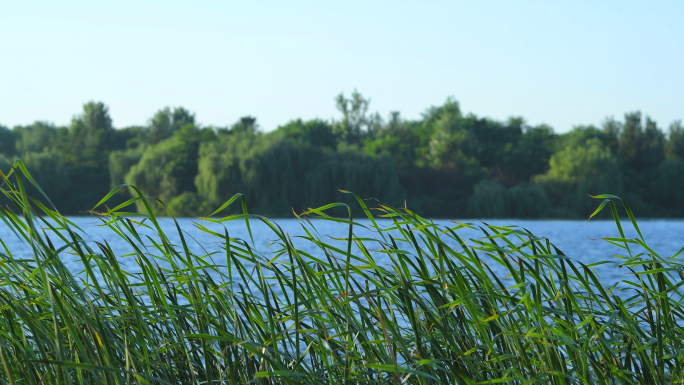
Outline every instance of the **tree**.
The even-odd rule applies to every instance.
[[[591,138],[582,143],[575,143],[551,155],[549,171],[545,174],[535,177],[535,182],[546,188],[555,204],[567,208],[570,213],[585,214],[595,204],[586,198],[587,194],[595,195],[610,192],[617,195],[622,193],[622,178],[618,160],[609,147],[596,138]]]
[[[428,161],[430,166],[437,168],[443,168],[453,170],[457,170],[468,169],[473,167],[477,168],[479,164],[478,160],[474,156],[476,151],[477,143],[473,135],[467,130],[459,126],[457,118],[450,116],[446,116],[436,122],[434,133],[429,144]]]
[[[613,118],[614,117],[609,117],[604,120],[602,124],[602,128],[605,135],[604,143],[608,145],[614,153],[618,153],[619,141],[619,137],[622,130],[622,124],[618,121]]]
[[[666,151],[668,158],[676,158],[684,161],[684,127],[681,120],[677,120],[672,123],[669,127],[669,133],[667,142],[666,147]]]
[[[16,154],[15,145],[18,136],[16,131],[10,130],[7,127],[0,125],[0,154],[10,157]]]
[[[371,197],[404,205],[431,217],[496,216],[541,217],[570,217],[586,214],[594,203],[585,194],[611,192],[628,199],[634,212],[644,215],[679,215],[684,212],[679,179],[684,180],[684,129],[680,120],[671,124],[667,138],[653,120],[637,111],[626,114],[623,122],[608,117],[600,126],[576,126],[569,132],[557,136],[549,125],[529,126],[521,116],[498,121],[462,112],[458,101],[451,97],[442,104],[428,108],[418,120],[403,119],[398,112],[392,112],[386,121],[369,112],[370,101],[355,90],[348,99],[343,93],[334,99],[341,116],[340,121],[293,120],[271,132],[262,132],[254,116],[244,116],[227,128],[199,128],[194,115],[186,109],[166,107],[156,112],[146,125],[114,129],[107,105],[100,102],[88,102],[67,128],[41,122],[8,130],[0,125],[0,153],[9,159],[18,154],[65,214],[76,214],[88,209],[113,187],[125,182],[139,186],[146,194],[162,198],[174,214],[185,215],[205,214],[207,207],[216,207],[237,192],[243,193],[254,210],[267,214],[289,215],[291,207],[297,210],[331,201],[353,202],[352,196],[339,194],[338,189],[350,190],[365,198]],[[112,199],[123,200],[130,196],[123,190]]]
[[[613,186],[619,185],[619,170],[617,160],[608,147],[595,137],[587,140],[582,144],[578,144],[574,146],[566,148],[553,154],[550,160],[550,170],[540,179],[549,179],[566,182],[578,182],[588,180],[602,180]]]
[[[133,166],[137,165],[145,152],[146,146],[142,145],[137,147],[124,150],[112,151],[109,155],[110,188],[114,188],[125,183],[125,177]],[[123,195],[126,190],[120,190]]]
[[[245,134],[252,135],[257,134],[259,130],[259,126],[256,122],[256,118],[252,116],[244,116],[237,122],[231,127],[230,132],[236,134]]]
[[[427,113],[430,115],[427,123],[431,126],[431,134],[426,155],[426,165],[436,168],[459,169],[466,165],[475,165],[479,163],[474,157],[478,144],[476,139],[469,130],[462,126],[462,117],[457,102],[449,98],[442,109],[433,109]]]
[[[474,190],[468,202],[468,206],[469,214],[475,217],[484,218],[509,218],[511,215],[511,205],[515,202],[511,202],[509,192],[502,184],[487,180],[484,180],[474,186]]]
[[[337,138],[333,131],[333,127],[327,122],[322,120],[317,119],[304,122],[300,118],[289,122],[285,125],[277,127],[276,132],[295,143],[302,145],[306,145],[333,150],[337,147]]]
[[[644,172],[648,170],[654,170],[664,158],[664,135],[657,126],[656,122],[646,116],[646,128],[643,127],[641,113],[638,111],[625,114],[625,121],[620,132],[619,139],[619,153],[625,160],[628,167],[638,172]]]
[[[148,142],[151,144],[155,144],[172,136],[179,129],[187,125],[195,125],[195,115],[191,113],[187,110],[181,107],[174,108],[173,111],[168,107],[165,108],[160,110],[150,119],[148,131]]]
[[[646,119],[646,124],[643,136],[641,159],[639,163],[642,167],[642,170],[653,170],[657,168],[660,163],[664,160],[665,155],[664,151],[665,137],[663,133],[659,128],[654,120],[647,116]]]
[[[127,184],[137,186],[143,193],[160,199],[166,203],[170,202],[173,198],[186,192],[196,192],[194,181],[197,174],[198,154],[201,140],[213,139],[213,133],[209,130],[202,130],[192,125],[185,125],[174,133],[172,137],[146,148],[139,162],[130,168],[124,179]],[[153,209],[162,214],[167,214],[160,206],[153,204]],[[142,201],[138,205],[142,210]]]
[[[77,157],[82,156],[89,158],[95,157],[98,152],[109,150],[109,144],[110,136],[113,130],[112,124],[112,120],[109,114],[108,107],[101,102],[95,102],[91,101],[83,105],[83,114],[73,117],[69,131],[71,141],[70,147],[76,151],[80,151],[81,155],[76,153]]]
[[[500,163],[491,169],[490,175],[508,187],[516,186],[522,183],[529,182],[534,175],[543,174],[549,169],[549,161],[552,154],[552,150],[554,134],[552,128],[543,124],[535,127],[526,127],[523,134],[502,146],[502,153]]]
[[[363,151],[368,154],[374,156],[388,156],[394,158],[396,162],[398,171],[401,172],[416,166],[418,159],[418,155],[417,150],[425,146],[422,142],[420,132],[424,129],[418,122],[407,121],[401,120],[398,113],[392,113],[389,121],[378,136],[366,138],[363,143]]]
[[[20,126],[14,128],[14,132],[17,137],[15,144],[16,153],[22,156],[31,152],[41,152],[52,146],[56,140],[57,134],[55,126],[46,122],[36,122],[31,125],[22,127]]]
[[[370,99],[365,99],[357,90],[353,90],[350,100],[346,98],[342,92],[335,99],[336,108],[342,113],[342,120],[335,123],[335,133],[344,141],[348,143],[358,143],[365,135],[375,135],[379,130],[382,124],[382,120],[378,114],[367,115]]]
[[[443,116],[448,115],[456,117],[460,117],[462,116],[459,102],[452,97],[448,97],[444,104],[441,106],[436,107],[434,106],[429,108],[424,112],[422,116],[424,124],[428,125],[432,125],[438,120],[442,118]]]
[[[653,180],[652,199],[660,204],[657,215],[667,217],[684,217],[684,160],[677,158],[664,160],[658,167]]]

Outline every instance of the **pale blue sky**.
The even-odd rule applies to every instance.
[[[232,2],[220,1],[3,1],[0,5],[0,124],[10,126],[44,120],[66,125],[85,101],[99,100],[108,104],[116,127],[145,123],[158,108],[181,105],[196,113],[198,121],[205,125],[228,125],[245,115],[253,114],[267,131],[294,118],[337,118],[333,97],[342,91],[348,94],[355,88],[372,99],[371,108],[385,116],[396,109],[409,119],[416,119],[428,106],[441,104],[450,95],[460,101],[462,110],[500,120],[518,114],[532,124],[548,123],[561,133],[578,124],[600,123],[607,115],[621,118],[624,112],[640,109],[666,127],[673,119],[684,119],[684,1],[391,1]]]

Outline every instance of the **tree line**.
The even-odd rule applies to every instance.
[[[611,193],[626,199],[638,215],[658,217],[684,217],[684,127],[680,121],[672,122],[666,131],[638,111],[626,113],[621,121],[609,117],[599,125],[578,125],[565,134],[557,134],[547,125],[530,126],[519,116],[503,122],[463,113],[457,101],[450,98],[442,105],[428,108],[418,120],[406,120],[396,111],[386,119],[369,111],[370,100],[355,91],[348,97],[341,94],[334,100],[341,117],[331,120],[293,120],[270,132],[261,132],[255,117],[247,116],[228,127],[201,126],[191,112],[183,108],[165,108],[155,113],[146,125],[114,129],[106,104],[89,101],[67,127],[59,127],[43,121],[10,129],[0,125],[0,152],[8,164],[20,157],[61,214],[80,214],[87,211],[113,188],[122,184],[136,185],[144,194],[158,198],[166,204],[153,203],[153,209],[161,215],[196,216],[209,214],[237,192],[244,194],[252,212],[279,217],[332,202],[352,203],[355,198],[338,190],[348,190],[360,196],[407,208],[428,217],[457,218],[586,218],[597,204],[587,194]],[[130,188],[117,191],[116,200],[122,203],[133,196]]]

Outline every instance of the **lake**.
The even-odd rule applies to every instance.
[[[604,241],[601,237],[620,237],[614,221],[600,220],[593,221],[579,220],[513,220],[486,220],[487,223],[495,225],[515,225],[528,230],[538,236],[546,237],[568,256],[586,264],[602,261],[611,261],[612,263],[597,266],[596,269],[604,283],[608,285],[620,279],[627,269],[617,267],[620,260],[613,255],[623,253],[623,250]],[[225,227],[231,238],[250,239],[243,221],[226,222],[223,226],[196,219],[183,218],[178,221],[187,238],[188,245],[193,252],[202,255],[206,252],[218,251],[224,253],[220,247],[219,239],[208,234],[195,227],[193,222],[200,223],[214,231],[223,233]],[[648,245],[663,257],[670,257],[684,246],[684,220],[651,220],[640,220],[639,225]],[[106,227],[98,226],[99,220],[93,217],[70,217],[69,219],[82,229],[84,239],[94,241],[107,241],[117,255],[123,255],[132,251],[128,245],[120,241],[117,235]],[[284,231],[290,234],[296,246],[315,255],[321,255],[320,251],[310,244],[294,237],[305,233],[297,219],[274,219]],[[268,254],[276,248],[267,246],[277,238],[263,223],[256,221],[251,222],[257,253]],[[20,257],[31,257],[30,248],[16,237],[4,224],[0,223],[0,236],[12,253]],[[348,229],[345,225],[313,219],[319,234],[334,237],[345,237]],[[171,219],[161,218],[159,222],[170,240],[180,245],[180,238]],[[83,268],[71,255],[63,253],[61,258],[75,274]],[[459,229],[458,234],[464,239],[481,238],[482,234],[469,229]],[[622,222],[627,236],[631,239],[637,235],[630,224]],[[388,260],[387,254],[375,253],[375,260],[379,265]],[[372,232],[357,227],[354,232],[359,236],[373,236]],[[434,221],[437,225],[452,226],[456,225],[445,220]],[[381,220],[377,222],[382,227],[391,222]],[[358,221],[366,226],[371,224],[367,221]],[[140,233],[153,234],[144,229]],[[51,237],[52,241],[58,246],[55,237]],[[477,224],[477,221],[470,220],[467,222]],[[501,274],[505,275],[506,271],[500,270]],[[135,270],[137,266],[129,266]]]

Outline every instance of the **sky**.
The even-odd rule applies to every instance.
[[[625,112],[640,110],[666,128],[674,119],[684,119],[684,1],[675,1],[357,1],[123,1],[25,1],[3,0],[0,4],[0,124],[10,127],[40,120],[66,126],[84,103],[93,100],[107,104],[115,126],[144,125],[156,111],[166,106],[182,106],[196,113],[197,121],[206,126],[227,126],[246,115],[256,116],[261,128],[267,132],[293,119],[339,119],[333,100],[340,91],[348,95],[355,89],[371,99],[370,108],[385,117],[392,111],[399,111],[404,119],[418,119],[429,106],[440,105],[451,95],[459,101],[463,111],[499,120],[522,115],[530,125],[549,124],[560,134],[579,124],[600,124],[608,115],[621,119]]]

